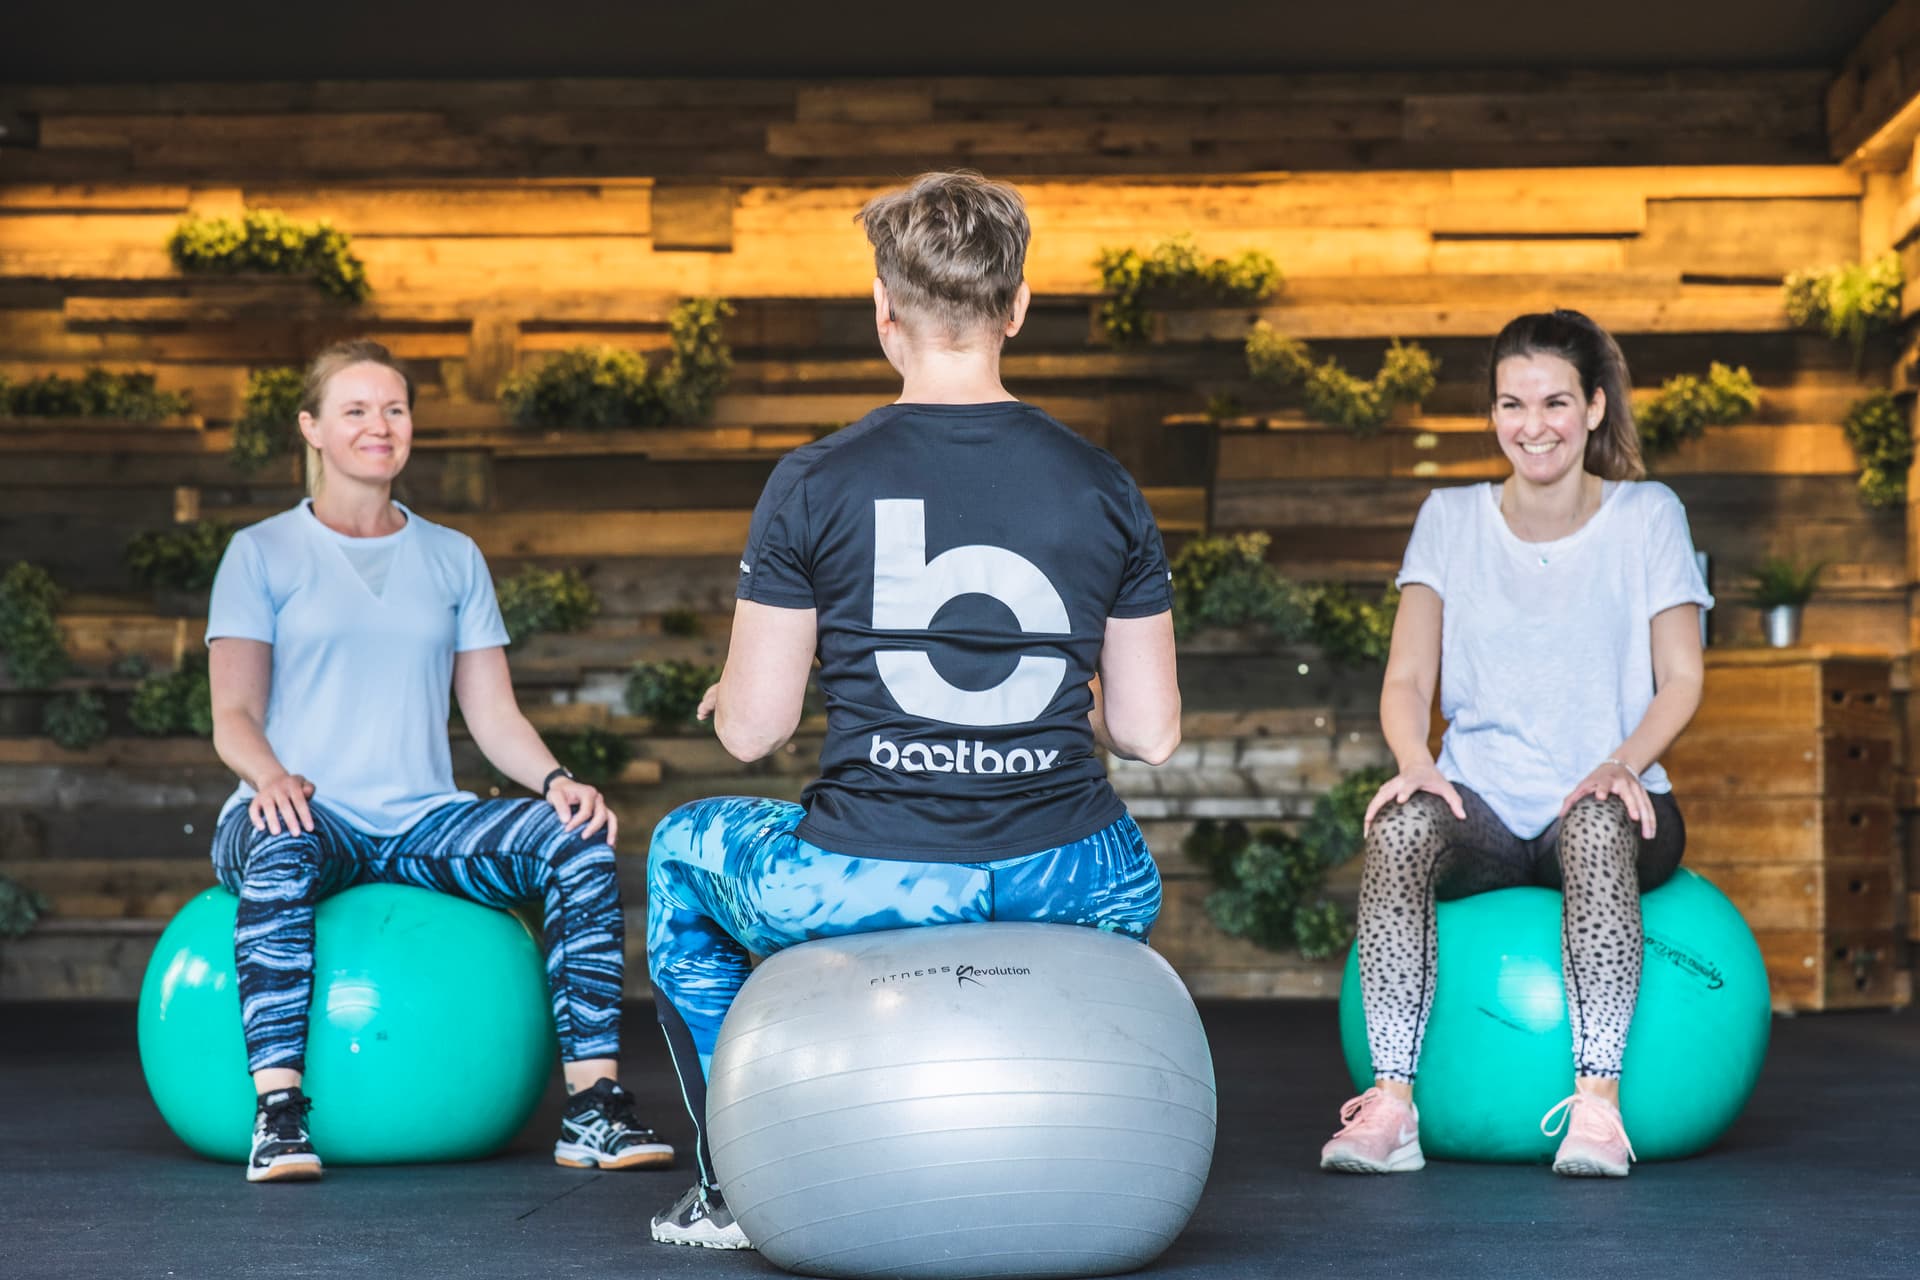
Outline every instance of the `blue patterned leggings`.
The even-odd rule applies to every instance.
[[[551,804],[530,799],[451,802],[432,811],[407,831],[394,836],[370,836],[321,804],[310,804],[315,831],[254,831],[244,804],[228,812],[216,830],[211,857],[220,882],[239,897],[235,949],[249,1072],[275,1067],[302,1070],[312,985],[315,907],[321,899],[360,883],[396,883],[422,887],[502,909],[535,901],[543,904],[546,962],[557,1031],[564,1061],[610,1058],[618,1054],[624,927],[612,848],[567,832]]]
[[[697,1133],[701,1177],[714,1184],[705,1131],[706,1075],[724,1016],[750,972],[750,954],[768,955],[807,940],[890,929],[983,921],[1023,921],[1086,925],[1145,940],[1160,910],[1162,884],[1138,825],[1129,816],[1073,844],[991,862],[918,862],[842,855],[815,846],[794,834],[806,811],[796,803],[751,797],[724,797],[681,805],[655,827],[649,856],[648,953],[656,1004]]]

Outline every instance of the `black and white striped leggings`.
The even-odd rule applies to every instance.
[[[380,837],[361,831],[321,803],[310,804],[315,831],[255,831],[244,804],[229,811],[216,829],[211,858],[222,885],[239,896],[235,949],[249,1072],[270,1068],[303,1069],[313,965],[315,907],[320,900],[361,882],[415,885],[502,909],[536,901],[544,906],[545,957],[556,1027],[564,1061],[617,1057],[624,960],[623,916],[612,847],[567,831],[553,807],[542,799],[456,801],[435,809],[404,833]]]
[[[1422,792],[1379,811],[1367,836],[1359,910],[1359,966],[1374,1076],[1409,1083],[1414,1079],[1436,982],[1435,902],[1517,885],[1538,884],[1564,891],[1562,951],[1577,1076],[1618,1078],[1639,985],[1643,944],[1639,895],[1670,879],[1682,859],[1685,823],[1671,794],[1652,794],[1657,835],[1646,841],[1621,800],[1584,798],[1545,831],[1529,839],[1513,834],[1480,796],[1464,785],[1456,785],[1467,816],[1462,822],[1437,795]]]

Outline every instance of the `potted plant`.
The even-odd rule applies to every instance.
[[[1750,604],[1763,611],[1763,621],[1768,644],[1777,648],[1791,647],[1798,643],[1802,609],[1814,592],[1825,563],[1803,566],[1784,558],[1770,557],[1751,574]]]

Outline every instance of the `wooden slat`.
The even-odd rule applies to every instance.
[[[1807,795],[1891,797],[1893,784],[1893,742],[1885,737],[1815,737],[1803,731],[1753,730],[1735,733],[1686,733],[1671,747],[1663,760],[1679,795]]]
[[[1854,168],[1894,172],[1906,167],[1915,137],[1920,136],[1920,69],[1920,5],[1910,0],[1895,0],[1855,47],[1826,91],[1828,144],[1832,156]]]
[[[1900,940],[1893,932],[1834,932],[1762,929],[1755,932],[1767,970],[1775,1010],[1810,1011],[1829,1009],[1905,1006],[1911,999],[1909,973],[1900,967]]]
[[[1687,826],[1687,865],[1766,864],[1814,864],[1835,860],[1888,860],[1895,845],[1895,814],[1892,802],[1885,798],[1855,797],[1830,799],[1812,796],[1725,796],[1681,794],[1680,799]]]
[[[1729,733],[1747,729],[1801,729],[1851,736],[1895,736],[1888,663],[1880,662],[1819,661],[1809,658],[1797,663],[1711,667],[1707,673],[1701,708],[1689,726],[1690,732]]]
[[[1893,869],[1889,858],[1866,862],[1805,864],[1712,863],[1689,856],[1687,863],[1726,892],[1753,929],[1821,930],[1826,929],[1869,930],[1891,929],[1894,917]]]

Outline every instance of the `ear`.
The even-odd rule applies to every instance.
[[[1004,331],[1006,338],[1014,337],[1022,329],[1032,298],[1032,294],[1028,283],[1023,279],[1018,288],[1014,299],[1011,318]]]
[[[1607,408],[1606,389],[1597,387],[1587,409],[1587,427],[1590,432],[1597,429],[1604,420]]]
[[[301,434],[308,446],[318,450],[320,446],[314,417],[310,413],[303,411],[298,415],[298,426]]]
[[[892,326],[897,325],[889,293],[883,280],[876,276],[871,284],[875,306],[875,317],[876,329],[883,334]]]

